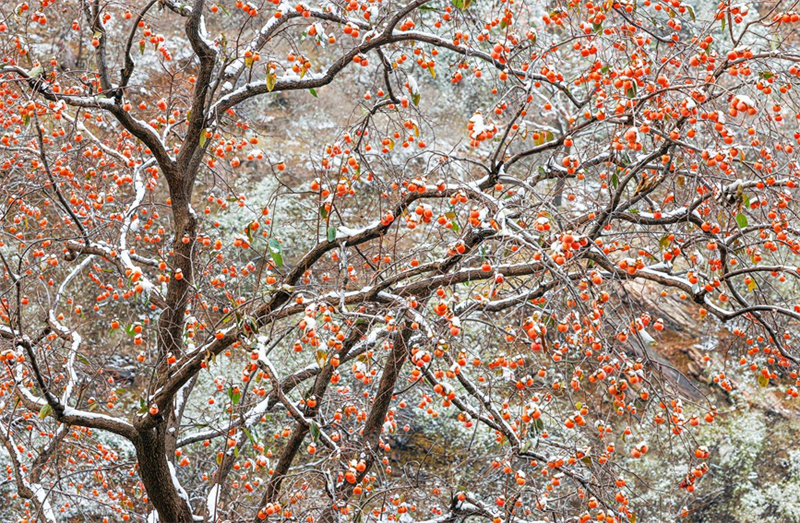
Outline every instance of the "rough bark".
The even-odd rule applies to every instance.
[[[178,486],[173,479],[165,443],[166,439],[166,424],[163,423],[154,429],[140,431],[139,435],[134,442],[139,466],[139,473],[150,501],[156,509],[161,523],[193,523],[193,517],[191,508],[183,490],[178,491]]]

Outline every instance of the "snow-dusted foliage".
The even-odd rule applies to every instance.
[[[800,16],[790,1],[733,4],[656,0],[602,1],[340,0],[312,2],[42,0],[0,6],[0,440],[6,473],[0,519],[11,521],[147,521],[451,522],[480,520],[525,523],[800,520],[800,456],[795,452],[800,235],[795,222],[799,114],[793,83],[800,72],[795,33]]]

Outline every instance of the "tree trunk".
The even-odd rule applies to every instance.
[[[190,196],[178,194],[171,190],[172,206],[175,229],[175,236],[172,255],[170,260],[173,274],[168,286],[167,294],[165,298],[168,308],[162,312],[159,322],[159,337],[158,344],[160,352],[161,362],[159,370],[159,377],[161,381],[166,381],[170,366],[166,363],[166,354],[171,352],[177,357],[183,352],[183,343],[184,313],[190,298],[193,279],[193,253],[196,237],[197,220],[189,206]]]
[[[150,501],[158,512],[159,523],[193,523],[193,515],[186,493],[179,485],[174,477],[173,467],[169,461],[166,452],[165,438],[166,422],[153,429],[146,431],[141,431],[135,445],[139,466],[139,473]]]

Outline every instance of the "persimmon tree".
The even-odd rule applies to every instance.
[[[669,366],[659,356],[660,311],[623,306],[618,297],[640,283],[664,301],[678,295],[710,329],[723,323],[741,340],[735,360],[761,385],[797,397],[798,233],[795,223],[799,111],[793,86],[800,60],[790,37],[799,22],[794,1],[749,8],[724,2],[694,7],[675,0],[530,2],[453,0],[289,2],[44,0],[0,7],[0,107],[2,386],[0,435],[20,500],[13,509],[20,520],[53,522],[66,519],[160,521],[460,521],[467,517],[497,521],[633,521],[641,488],[628,464],[662,448],[647,441],[653,433],[686,456],[680,466],[664,458],[664,474],[676,476],[665,520],[689,515],[712,454],[694,438],[694,427],[723,415],[710,398],[683,393]],[[329,100],[343,111],[334,139],[320,141],[305,163],[291,162],[282,139],[265,140],[255,117],[261,100],[279,97],[314,107],[345,82],[355,82],[362,95]],[[391,449],[410,421],[423,419],[466,457],[445,474],[420,459],[415,471],[395,469]],[[240,181],[247,171],[276,181],[268,199],[254,201]],[[232,232],[220,224],[233,208],[248,217]],[[136,362],[126,376],[113,369],[115,356]],[[441,124],[443,110],[460,122],[456,132]],[[721,368],[714,381],[725,390],[733,386]]]

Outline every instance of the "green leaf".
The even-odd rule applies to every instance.
[[[453,0],[453,5],[457,8],[463,11],[467,9],[471,3],[471,0]]]
[[[328,215],[328,212],[325,206],[326,205],[324,205],[320,207],[319,215],[320,214],[321,219],[327,219]]]
[[[615,189],[619,186],[618,185],[619,182],[617,173],[614,173],[611,179],[612,185]]]
[[[758,374],[758,383],[760,387],[765,388],[768,386],[770,379],[762,374]]]
[[[459,233],[461,229],[460,228],[459,224],[454,220],[452,221],[451,222],[452,226],[452,230],[456,233]]]
[[[694,9],[689,5],[685,5],[685,6],[687,9],[690,17],[692,21],[696,21],[696,15]]]
[[[131,337],[135,337],[136,335],[133,324],[128,323],[125,327],[125,332]]]
[[[320,437],[321,432],[319,427],[317,423],[316,422],[312,420],[309,429],[312,437],[315,442],[318,442]]]
[[[49,403],[45,403],[41,408],[38,415],[39,419],[43,419],[49,415],[52,411],[52,408]]]
[[[139,45],[140,54],[143,55],[145,50],[145,43],[141,42]]]
[[[742,193],[742,203],[745,208],[750,208],[750,200],[749,196],[745,193]]]
[[[437,78],[436,77],[435,67],[428,67],[429,72],[433,79]]]
[[[310,94],[316,98],[318,95],[315,89],[314,88],[310,88],[309,90]]]
[[[736,217],[736,221],[740,229],[743,229],[748,226],[748,220],[745,214],[739,213]]]
[[[259,329],[258,324],[252,317],[248,316],[244,318],[244,324],[248,326],[253,332],[253,333],[257,334],[259,333]]]
[[[253,435],[252,434],[247,428],[243,427],[242,428],[243,432],[245,433],[251,443],[255,445],[257,442]]]
[[[241,393],[239,392],[234,392],[234,388],[230,387],[228,390],[228,395],[233,405],[237,405],[241,399]]]
[[[774,73],[773,73],[769,71],[763,71],[759,73],[759,75],[760,77],[765,80],[768,80],[774,76]]]
[[[202,148],[204,147],[207,140],[205,132],[201,132],[199,143],[200,147]]]
[[[670,244],[669,235],[664,235],[659,241],[659,247],[661,251],[666,250],[669,246]]]
[[[251,228],[251,223],[248,223],[245,229],[246,234],[250,243],[252,244],[253,242],[253,240]]]
[[[282,256],[283,252],[281,243],[275,238],[271,238],[268,243],[269,248],[271,256],[276,265],[277,268],[283,268],[283,260]]]
[[[538,134],[538,138],[533,141],[536,146],[544,145],[542,144],[552,141],[554,138],[554,134],[550,131],[545,131],[547,132],[542,132]]]
[[[275,87],[277,83],[277,76],[273,73],[268,73],[266,79],[266,86],[268,91],[271,92]]]
[[[726,27],[726,17],[723,16],[721,20],[721,29],[724,34]]]
[[[33,68],[27,73],[30,78],[36,78],[40,76],[44,70],[42,65],[38,65]]]
[[[626,96],[630,99],[634,98],[637,94],[638,90],[637,84],[633,83],[631,88],[626,90]]]
[[[327,230],[327,238],[328,242],[333,242],[336,238],[337,231],[335,226],[330,226]]]
[[[418,106],[420,101],[420,94],[418,93],[412,93],[411,97],[412,99],[412,103],[416,106]]]
[[[217,453],[216,460],[217,464],[220,465],[222,464],[223,458],[223,454],[221,453]]]

